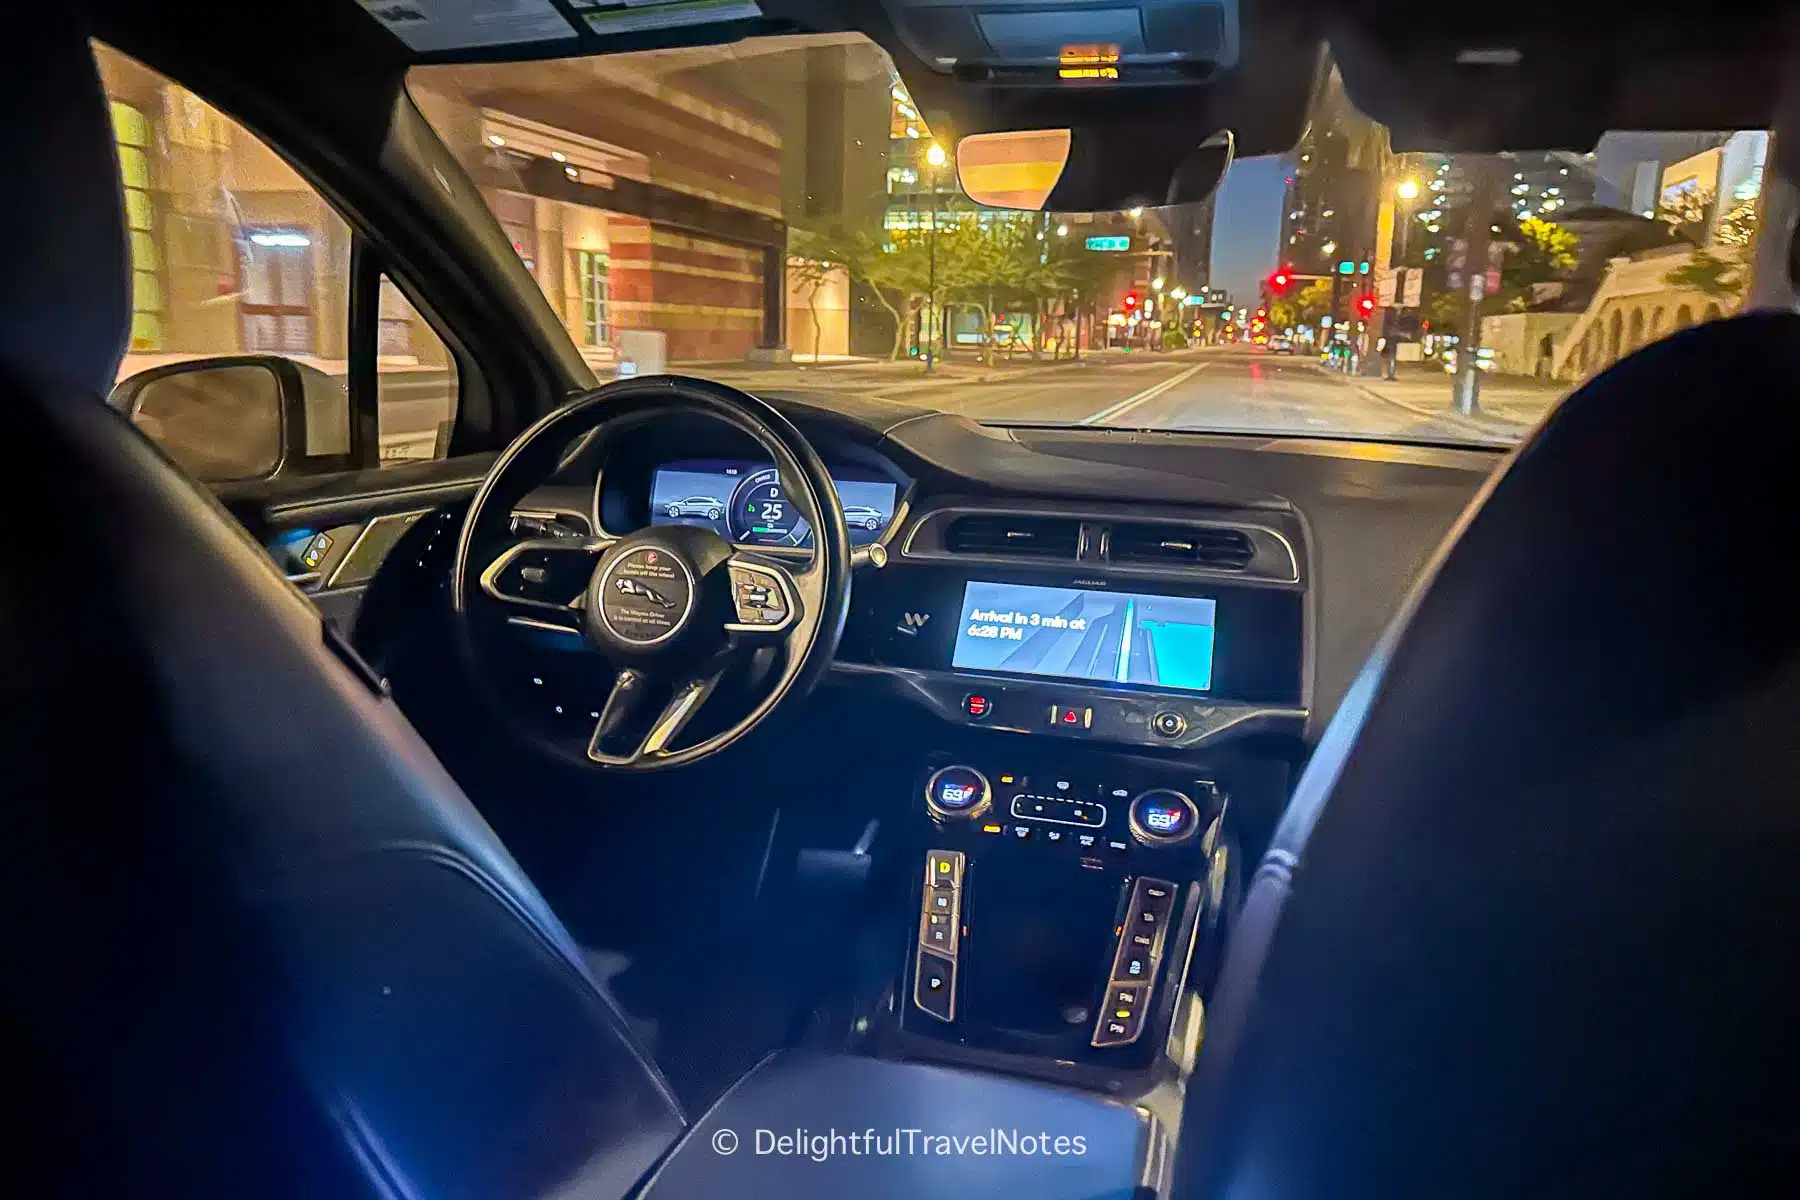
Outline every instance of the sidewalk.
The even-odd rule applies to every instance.
[[[1515,441],[1547,414],[1568,390],[1565,386],[1525,377],[1491,373],[1481,376],[1477,413],[1468,415],[1456,412],[1452,404],[1452,378],[1436,364],[1402,364],[1396,380],[1384,380],[1377,376],[1348,376],[1320,367],[1321,371],[1377,399],[1427,418],[1467,427],[1484,435]]]

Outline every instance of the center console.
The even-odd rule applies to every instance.
[[[918,926],[907,956],[900,1027],[907,1033],[979,1051],[1085,1064],[1121,1073],[1146,1067],[1169,1037],[1200,918],[1204,913],[1227,798],[1213,781],[1192,771],[1136,764],[1079,774],[1041,762],[994,757],[977,761],[930,760],[917,779],[921,842],[913,897]]]

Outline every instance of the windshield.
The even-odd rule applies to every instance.
[[[546,62],[415,68],[408,81],[417,103],[464,164],[575,342],[601,378],[681,369],[765,392],[884,397],[996,424],[1054,424],[1491,443],[1514,441],[1573,386],[1649,340],[1731,312],[1740,304],[1768,139],[1763,131],[1616,132],[1587,150],[1481,155],[1395,153],[1385,130],[1353,109],[1335,75],[1321,92],[1306,137],[1287,155],[1237,160],[1214,195],[1200,204],[1100,213],[1038,213],[980,207],[959,188],[953,130],[919,109],[883,51],[858,35],[831,35]]]

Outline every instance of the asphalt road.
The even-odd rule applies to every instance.
[[[1201,431],[1251,432],[1427,441],[1509,440],[1525,427],[1505,422],[1477,423],[1450,415],[1435,416],[1417,403],[1383,398],[1374,388],[1321,369],[1309,355],[1279,355],[1242,346],[1165,353],[1116,354],[1073,364],[1015,367],[977,376],[965,365],[956,377],[922,375],[913,364],[771,369],[718,364],[685,370],[753,391],[874,395],[962,414],[989,423],[1043,423]],[[408,372],[382,376],[383,441],[428,435],[447,413],[444,398],[447,382],[440,374]],[[1431,408],[1441,402],[1433,389],[1426,390]],[[1444,380],[1442,403],[1448,404],[1449,382]]]
[[[1351,436],[1398,440],[1461,441],[1492,434],[1451,417],[1435,418],[1384,399],[1337,374],[1321,370],[1310,356],[1291,356],[1233,347],[1104,363],[1093,368],[1067,367],[1018,381],[910,391],[903,398],[995,423],[1065,423],[1112,427]]]

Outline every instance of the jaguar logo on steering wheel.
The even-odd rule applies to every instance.
[[[614,580],[614,586],[621,593],[643,599],[662,608],[671,609],[677,607],[676,602],[665,597],[657,591],[631,578],[619,577]],[[652,552],[647,558],[654,562],[655,556]]]

